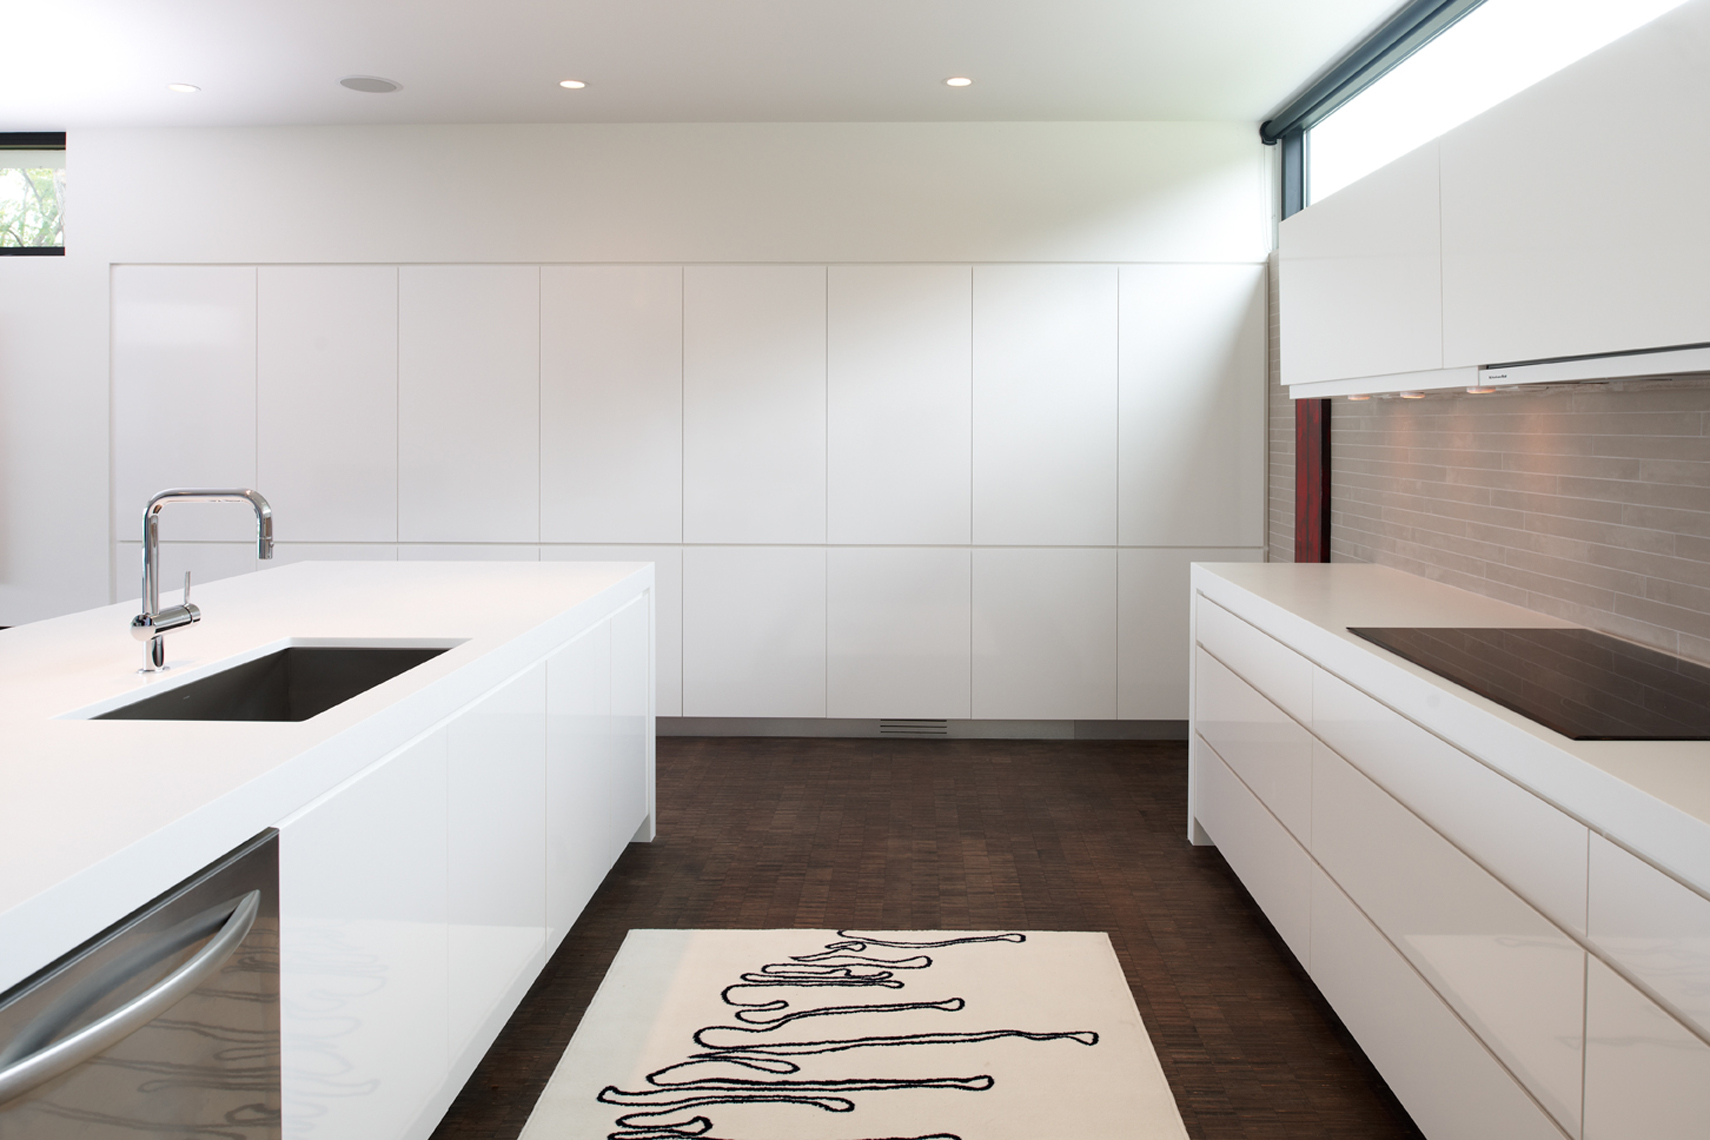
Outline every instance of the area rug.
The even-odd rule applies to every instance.
[[[1183,1140],[1186,1131],[1107,936],[1101,932],[966,932],[631,930],[521,1135],[526,1140]]]

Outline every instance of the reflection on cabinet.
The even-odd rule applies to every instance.
[[[1201,808],[1198,819],[1303,967],[1311,968],[1310,895],[1311,858],[1240,779],[1202,739],[1197,767]]]
[[[1602,953],[1675,1009],[1676,1013],[1690,1020],[1701,1034],[1710,1035],[1710,900],[1598,835],[1590,838],[1590,906],[1587,921],[1589,938]]]
[[[542,792],[545,786],[546,666],[540,663],[462,712],[448,727],[448,921],[450,1050],[454,1059],[470,1049],[478,1056],[486,1049],[543,961],[546,842]]]
[[[280,827],[281,999],[284,1110],[292,1134],[327,1140],[400,1138],[437,1093],[448,1072],[447,937],[447,734],[442,728],[380,763]]]
[[[651,605],[643,595],[450,716],[439,727],[363,771],[280,824],[281,975],[286,1133],[326,1140],[421,1140],[428,1135],[629,840],[652,837]]]
[[[1590,961],[1587,982],[1587,1011],[1584,1140],[1700,1140],[1710,1133],[1710,1046],[1594,957]]]

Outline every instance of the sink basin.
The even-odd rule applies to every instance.
[[[304,721],[447,651],[442,648],[292,646],[101,714],[93,719],[131,719],[221,721]]]

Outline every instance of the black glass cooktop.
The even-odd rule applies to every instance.
[[[1348,631],[1574,740],[1710,740],[1710,668],[1584,629],[1440,628],[1352,628]]]

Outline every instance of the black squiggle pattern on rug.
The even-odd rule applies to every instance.
[[[721,990],[721,998],[741,1024],[703,1027],[692,1034],[692,1042],[702,1050],[646,1075],[649,1088],[630,1091],[607,1085],[599,1094],[598,1102],[629,1110],[618,1117],[608,1140],[722,1140],[710,1134],[714,1124],[701,1110],[722,1105],[769,1105],[807,1107],[835,1113],[853,1112],[857,1105],[851,1094],[906,1090],[987,1091],[997,1083],[991,1075],[897,1079],[787,1079],[802,1070],[790,1057],[913,1045],[969,1044],[1004,1039],[1046,1042],[1065,1040],[1091,1047],[1099,1042],[1094,1031],[1036,1032],[1010,1029],[864,1036],[781,1042],[766,1036],[789,1024],[812,1018],[928,1011],[959,1013],[968,1005],[961,996],[934,1001],[838,1005],[793,1009],[787,998],[750,1001],[739,996],[746,990],[788,988],[905,988],[896,971],[930,969],[934,960],[924,953],[895,959],[869,955],[872,949],[914,951],[983,943],[1025,943],[1025,934],[972,935],[932,941],[887,940],[839,931],[837,940],[816,953],[794,956],[787,962],[766,964]],[[935,1133],[910,1137],[875,1137],[868,1140],[963,1140],[954,1133]],[[731,1074],[732,1069],[770,1075],[771,1079]],[[700,1070],[718,1075],[690,1076]]]

